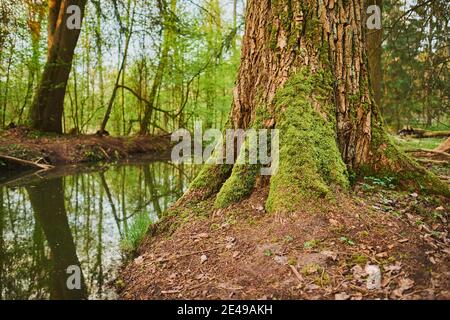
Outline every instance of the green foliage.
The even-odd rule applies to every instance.
[[[321,241],[316,239],[311,239],[313,240],[306,241],[303,246],[304,248],[308,250],[317,248],[321,243]]]
[[[389,31],[385,33],[386,40],[383,44],[382,64],[384,69],[383,74],[383,84],[385,93],[383,97],[383,115],[389,125],[398,130],[405,124],[428,127],[447,122],[446,131],[448,126],[450,108],[448,84],[450,81],[448,60],[449,56],[448,45],[448,1],[443,0],[433,1],[432,6],[426,3],[416,6],[416,2],[407,2],[396,0],[383,1],[383,23]]]
[[[350,246],[354,246],[355,244],[355,242],[349,238],[345,236],[341,236],[339,240],[343,243]]]
[[[144,238],[152,222],[148,213],[140,213],[134,218],[124,239],[122,240],[121,245],[122,249],[126,252],[132,252],[136,250]]]
[[[189,1],[164,0],[160,2],[149,0],[116,1],[116,9],[110,0],[100,5],[93,1],[88,1],[79,41],[76,49],[66,93],[64,116],[64,129],[67,134],[73,129],[78,133],[96,133],[105,114],[105,109],[112,94],[120,65],[124,55],[125,44],[131,29],[130,45],[123,73],[119,83],[135,91],[141,99],[125,88],[118,88],[107,129],[113,135],[131,135],[138,132],[145,113],[146,101],[152,100],[152,90],[161,61],[166,61],[161,83],[157,88],[153,107],[169,112],[165,113],[154,110],[150,116],[149,134],[155,134],[174,131],[180,127],[192,129],[195,120],[201,120],[209,127],[221,128],[224,124],[231,106],[233,87],[240,58],[239,37],[242,32],[240,28],[234,33],[233,17],[222,9],[224,0],[208,0],[198,6]],[[8,21],[0,21],[0,127],[4,127],[10,122],[25,124],[46,56],[47,45],[45,20],[46,4],[38,5],[31,1],[7,1]],[[168,55],[162,58],[161,51],[163,44],[168,46]],[[32,34],[32,27],[41,29],[40,33]],[[237,12],[238,25],[242,16]],[[167,8],[161,13],[160,6]]]

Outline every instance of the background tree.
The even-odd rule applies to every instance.
[[[72,29],[67,27],[67,21],[70,15],[66,10],[71,6],[77,6],[80,10],[81,15],[80,20],[83,16],[86,3],[86,0],[48,0],[48,53],[47,60],[38,89],[31,108],[30,117],[33,128],[44,131],[62,133],[62,117],[64,109],[64,101],[67,83],[72,65],[73,56],[80,32],[80,29],[76,28]]]
[[[383,102],[383,113],[388,124],[399,130],[405,124],[448,129],[449,122],[449,94],[448,85],[449,81],[450,53],[448,38],[450,5],[447,1],[435,0],[420,0],[405,4],[403,1],[393,0],[386,0],[384,13],[385,39],[383,46]]]

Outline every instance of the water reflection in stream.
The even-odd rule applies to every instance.
[[[92,299],[114,298],[114,292],[107,283],[115,277],[115,271],[122,258],[121,241],[127,236],[135,218],[143,212],[147,213],[152,221],[156,221],[159,215],[181,196],[194,176],[196,167],[162,162],[155,163],[111,167],[86,173],[64,174],[42,179],[34,175],[29,179],[0,186],[0,299],[78,299],[88,297]],[[81,265],[83,290],[68,290],[66,284],[67,275],[66,270],[69,265]]]

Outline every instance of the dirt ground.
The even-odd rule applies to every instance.
[[[93,135],[42,135],[38,132],[32,131],[24,127],[20,127],[0,132],[0,154],[14,157],[25,160],[46,164],[56,165],[106,161],[114,161],[135,156],[164,156],[170,148],[170,136],[148,137],[117,137]]]
[[[225,210],[212,210],[212,201],[207,201],[193,207],[173,212],[171,217],[151,229],[149,235],[139,249],[136,255],[121,271],[120,276],[114,283],[122,299],[340,299],[450,299],[450,241],[448,231],[449,199],[393,190],[388,181],[369,180],[358,183],[351,195],[339,194],[335,204],[325,206],[321,203],[312,204],[292,214],[266,214],[263,206],[267,190],[260,190],[239,205]]]

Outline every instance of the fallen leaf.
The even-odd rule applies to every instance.
[[[209,258],[205,255],[202,255],[200,259],[202,264],[206,262],[208,259]]]
[[[134,263],[137,265],[139,265],[143,263],[144,262],[144,258],[141,256],[137,257],[135,260],[134,258]]]
[[[340,292],[342,293],[335,294],[335,300],[348,300],[350,297],[351,296],[344,292]]]
[[[378,265],[368,265],[365,267],[365,271],[368,276],[366,280],[366,286],[368,290],[376,290],[381,288],[381,271]]]
[[[337,259],[338,254],[336,252],[330,251],[323,251],[319,253],[321,254],[328,258],[333,260],[334,261],[338,260]]]
[[[392,272],[401,270],[401,264],[402,263],[398,262],[397,263],[393,265],[389,265],[384,267],[385,270],[388,271]]]
[[[283,265],[287,265],[288,263],[288,258],[284,256],[275,256],[274,258],[275,262],[277,262],[279,264]]]
[[[361,280],[366,274],[360,265],[355,265],[351,270],[354,278],[357,280]]]
[[[404,292],[412,288],[414,284],[414,280],[407,278],[403,278],[399,280],[399,288],[395,289],[393,292],[393,293],[395,296],[400,297],[402,296]]]
[[[388,257],[388,253],[386,252],[383,252],[376,254],[376,257],[380,258],[384,258]]]

